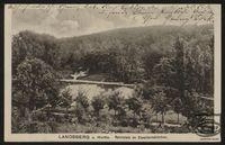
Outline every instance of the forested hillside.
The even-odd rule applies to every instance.
[[[69,128],[68,132],[105,132],[109,131],[118,132],[143,132],[147,127],[147,132],[173,132],[177,133],[184,132],[193,132],[201,117],[195,117],[200,113],[213,113],[214,73],[214,36],[213,25],[207,25],[195,26],[193,25],[180,27],[176,26],[158,26],[116,29],[109,31],[83,36],[68,38],[57,38],[44,34],[38,34],[28,31],[23,31],[13,37],[12,46],[12,68],[13,72],[12,97],[13,104],[12,121],[13,132],[66,132]],[[88,97],[83,92],[79,92],[77,96],[72,96],[58,80],[61,78],[69,78],[71,74],[80,71],[86,71],[88,75],[87,80],[96,77],[104,77],[104,81],[115,81],[127,83],[131,83],[135,85],[134,92],[131,96],[121,97],[120,92],[114,92],[105,96],[101,94],[94,96],[92,100],[88,100]],[[154,116],[161,115],[161,120],[159,124],[163,125],[166,120],[164,115],[170,111],[174,112],[178,117],[178,128],[170,128],[160,131],[153,124],[159,120],[154,120]],[[60,117],[50,111],[59,108],[67,114]],[[186,122],[186,124],[183,118],[182,127],[180,124],[180,113]],[[68,116],[69,110],[72,115]],[[96,129],[89,129],[94,126]]]
[[[178,36],[182,38],[185,44],[185,50],[190,49],[193,51],[200,51],[192,53],[196,53],[206,52],[209,44],[213,38],[213,30],[211,25],[205,25],[203,26],[188,26],[184,27],[170,26],[158,26],[117,29],[105,32],[77,37],[56,39],[52,36],[38,34],[27,31],[21,32],[13,37],[13,70],[16,71],[15,69],[19,63],[23,61],[28,56],[34,56],[42,60],[53,67],[56,70],[64,72],[64,77],[68,73],[80,70],[89,70],[89,73],[108,73],[113,81],[118,81],[131,82],[138,79],[150,79],[150,77],[154,64],[158,63],[161,57],[171,55],[173,51],[173,44]]]

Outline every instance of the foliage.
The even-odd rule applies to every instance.
[[[180,127],[166,127],[162,130],[158,129],[154,130],[154,123],[158,122],[158,119],[152,119],[154,115],[160,113],[162,117],[161,122],[174,123],[176,122],[174,115],[177,115],[178,124],[184,122],[181,118],[187,118],[188,124],[193,127],[199,120],[195,118],[197,113],[213,112],[213,102],[210,103],[202,98],[213,97],[214,75],[214,50],[214,38],[211,30],[212,26],[207,25],[203,26],[189,26],[185,27],[159,26],[115,30],[96,34],[77,37],[59,39],[46,35],[41,35],[27,31],[21,32],[13,37],[12,48],[12,70],[13,77],[12,100],[13,105],[12,116],[12,132],[57,132],[61,129],[67,130],[64,125],[69,122],[63,120],[77,120],[75,129],[68,124],[70,130],[81,132],[94,132],[92,131],[105,132],[109,131],[116,132],[144,132],[143,128],[148,128],[148,132],[182,132],[181,129],[186,131],[184,126]],[[127,83],[133,83],[137,86],[133,95],[127,99],[123,98],[116,92],[105,98],[101,95],[95,97],[89,102],[87,95],[80,91],[75,100],[72,99],[71,91],[67,90],[59,93],[60,88],[56,80],[61,77],[70,78],[69,75],[79,70],[85,70],[90,75],[96,76],[100,74],[106,74],[108,81],[117,81]],[[46,115],[45,111],[35,112],[41,108],[47,106],[51,108],[60,107],[68,111],[72,101],[76,101],[76,106],[72,112],[75,117],[72,117],[67,114],[59,122],[56,116]],[[172,110],[176,112],[172,114],[173,119],[167,119],[166,114]],[[61,122],[62,127],[56,125]],[[113,128],[118,125],[120,128]],[[108,108],[104,107],[107,103]],[[97,123],[97,128],[94,124]]]
[[[113,93],[108,96],[107,103],[110,111],[112,108],[115,112],[115,115],[116,113],[119,109],[120,108],[122,107],[123,103],[123,98],[122,98],[118,95],[120,95],[120,93],[116,91],[116,92]]]
[[[87,112],[87,108],[89,107],[89,102],[87,96],[83,93],[85,92],[79,91],[78,90],[78,95],[75,100],[77,104],[80,104]]]
[[[122,121],[126,115],[126,112],[124,107],[125,101],[125,99],[124,98],[120,96],[120,92],[116,91],[114,92],[108,96],[107,101],[108,106],[109,110],[113,109],[115,113],[114,112],[114,116],[115,120],[114,119],[115,124],[118,124],[118,120],[120,120],[122,123],[121,119]]]
[[[167,98],[165,93],[163,92],[165,91],[161,91],[159,92],[154,95],[153,102],[153,106],[152,106],[157,113],[158,113],[160,112],[162,116],[162,124],[164,124],[164,116],[165,112],[169,110],[170,106],[170,104],[168,104],[168,98]]]
[[[52,67],[46,64],[42,61],[36,58],[26,58],[17,68],[17,74],[16,83],[14,83],[15,90],[19,90],[20,95],[13,96],[13,100],[16,102],[22,103],[31,110],[37,109],[42,107],[49,103],[54,106],[56,105],[57,98],[59,93],[58,94],[59,88],[58,84],[56,81],[57,75],[52,68]],[[21,101],[25,101],[26,102],[21,102]],[[20,98],[22,97],[23,99]]]
[[[141,98],[137,97],[135,95],[126,100],[126,103],[129,109],[133,111],[134,117],[135,119],[135,115],[140,113],[142,105],[143,102],[142,102]]]
[[[59,46],[57,43],[55,38],[51,36],[47,35],[36,35],[35,33],[28,31],[24,31],[19,33],[18,34],[13,36],[12,47],[12,54],[13,58],[12,62],[13,68],[13,75],[17,74],[16,73],[16,69],[19,64],[24,61],[26,57],[35,57],[42,60],[47,64],[52,66],[55,69],[59,69],[60,67],[59,63],[60,61]]]
[[[91,101],[92,106],[96,113],[99,118],[99,113],[101,109],[103,109],[105,105],[105,100],[101,97],[103,96],[95,96],[94,98],[93,96],[92,103]]]
[[[211,53],[213,46],[212,29],[212,25],[204,25],[202,26],[189,26],[180,28],[175,26],[156,26],[139,28],[123,29],[78,37],[66,38],[58,39],[48,35],[42,35],[27,31],[23,31],[13,37],[12,48],[13,46],[13,77],[16,71],[15,69],[28,55],[34,57],[41,59],[46,63],[52,66],[55,70],[72,71],[85,70],[89,69],[90,73],[108,73],[115,77],[111,78],[116,81],[133,82],[142,79],[151,79],[152,71],[155,64],[158,63],[162,56],[169,56],[174,48],[171,44],[180,33],[188,43],[191,50],[195,51],[194,47],[198,46],[203,52],[209,45],[209,52]],[[212,73],[206,75],[212,76]]]
[[[76,117],[78,118],[79,123],[84,123],[82,119],[83,119],[83,115],[85,114],[85,110],[83,106],[79,103],[77,103],[75,109],[74,109]]]
[[[180,123],[179,119],[179,115],[182,111],[183,109],[183,105],[180,98],[177,98],[173,101],[172,106],[174,111],[178,114],[178,118],[177,123],[179,124]]]
[[[71,104],[72,100],[72,98],[71,91],[68,89],[67,89],[63,90],[63,92],[61,94],[60,99],[57,104],[57,105],[62,107],[69,108]]]

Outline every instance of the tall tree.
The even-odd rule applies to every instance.
[[[181,98],[176,98],[173,102],[172,107],[173,105],[173,109],[177,114],[177,122],[179,125],[180,121],[180,113],[181,113],[183,108],[182,103],[180,99]]]
[[[116,119],[116,123],[118,121],[118,117],[120,117],[123,113],[124,115],[124,106],[123,106],[125,101],[124,98],[123,99],[120,95],[120,92],[115,91],[117,92],[115,92],[110,95],[109,96],[107,100],[107,103],[110,111],[112,108],[114,111],[114,118]]]
[[[166,112],[167,111],[169,110],[171,106],[170,105],[168,102],[169,102],[167,97],[163,90],[158,91],[160,92],[157,91],[153,97],[153,99],[152,97],[153,103],[152,108],[154,109],[156,113],[160,113],[161,114],[161,118],[162,126],[164,126],[164,121],[165,123],[164,116]]]
[[[78,95],[75,100],[77,104],[80,104],[85,110],[86,112],[89,106],[89,102],[87,97],[84,92],[80,91],[78,91]]]
[[[24,112],[21,114],[25,114],[25,116],[29,123],[32,123],[33,119],[33,116],[35,112],[44,108],[47,108],[56,106],[57,102],[59,99],[59,85],[57,81],[56,82],[57,76],[57,75],[54,71],[51,66],[48,65],[42,61],[36,58],[25,58],[25,59],[22,63],[18,65],[16,77],[13,83],[13,96],[12,94],[13,105],[18,107],[19,109],[25,107]],[[28,124],[28,130],[29,132],[33,132],[34,126]]]
[[[16,80],[15,87],[16,90],[20,90],[24,97],[27,102],[26,105],[30,110],[32,110],[40,108],[49,103],[54,106],[56,101],[57,101],[59,84],[56,80],[57,79],[57,75],[54,71],[51,66],[48,65],[39,59],[35,58],[26,58],[17,68],[17,76]],[[18,96],[14,96],[14,99],[16,99],[16,101],[21,101],[16,97]]]
[[[94,113],[96,114],[97,120],[97,126],[99,126],[100,114],[100,110],[104,109],[105,104],[105,100],[101,97],[103,96],[95,96],[92,100],[92,102],[91,103],[93,108],[95,112]]]
[[[126,100],[126,104],[127,104],[129,109],[133,111],[133,117],[135,118],[137,113],[138,114],[139,114],[141,110],[142,106],[142,102],[143,103],[141,98],[134,95],[135,96],[133,96],[130,98]]]

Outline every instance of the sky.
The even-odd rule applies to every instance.
[[[202,7],[184,5],[180,6],[166,5],[125,5],[77,5],[69,6],[65,5],[47,6],[48,5],[42,6],[38,5],[34,7],[24,5],[24,7],[20,6],[15,7],[12,11],[12,33],[16,34],[21,31],[26,30],[30,30],[39,33],[44,33],[52,35],[59,38],[64,37],[68,37],[77,36],[95,33],[114,29],[119,28],[138,27],[142,26],[163,25],[177,25],[181,26],[191,24],[195,24],[199,25],[203,24],[212,23],[211,16],[213,16],[211,8],[206,5],[200,6]]]

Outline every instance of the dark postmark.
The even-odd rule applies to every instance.
[[[197,123],[195,127],[195,133],[198,135],[202,137],[211,137],[216,135],[220,133],[221,131],[221,124],[219,122],[215,121],[215,116],[219,116],[219,114],[212,114],[202,113],[200,114],[196,114],[196,119]]]

